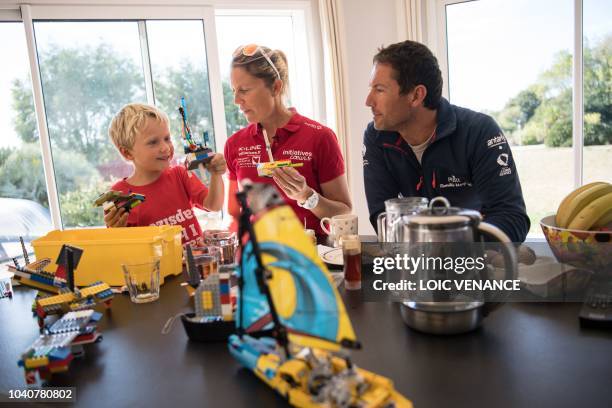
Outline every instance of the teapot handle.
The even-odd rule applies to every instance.
[[[517,275],[517,259],[516,250],[513,244],[507,235],[498,228],[490,224],[484,222],[478,223],[478,229],[481,234],[487,236],[500,243],[504,257],[505,279],[510,280],[516,279]],[[499,302],[486,302],[483,307],[483,313],[485,316],[503,304]]]
[[[386,242],[386,212],[382,212],[378,215],[377,220],[377,236],[378,242]]]

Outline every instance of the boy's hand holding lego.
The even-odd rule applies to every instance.
[[[118,208],[114,206],[108,210],[110,211],[105,212],[104,219],[105,225],[112,228],[115,227],[126,227],[129,213],[125,208],[121,208],[117,209]]]
[[[289,198],[297,201],[298,203],[303,202],[312,195],[313,190],[308,185],[304,176],[301,175],[298,171],[291,167],[280,167],[273,170],[273,178],[276,183]]]
[[[215,153],[212,158],[207,164],[203,165],[209,172],[211,176],[218,175],[223,175],[227,169],[227,165],[223,155],[219,153]]]

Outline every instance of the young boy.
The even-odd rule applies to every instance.
[[[170,225],[177,224],[183,226],[182,239],[183,245],[197,245],[201,239],[202,231],[193,211],[193,206],[211,211],[220,211],[223,205],[224,189],[222,177],[226,170],[226,163],[222,154],[216,154],[206,167],[211,175],[210,188],[206,187],[197,177],[189,172],[182,166],[170,166],[174,151],[169,128],[169,120],[166,114],[153,106],[134,103],[126,105],[113,119],[109,129],[109,136],[124,159],[132,161],[134,168],[132,175],[114,184],[111,189],[127,193],[137,193],[146,195],[146,200],[128,213],[123,209],[109,211],[104,217],[107,227]]]

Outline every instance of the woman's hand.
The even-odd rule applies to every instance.
[[[210,173],[212,175],[222,175],[226,172],[227,168],[227,164],[224,158],[223,154],[215,153],[211,161],[206,164],[205,167]]]
[[[123,208],[118,209],[113,206],[109,211],[105,213],[104,217],[104,221],[106,226],[111,228],[118,227],[124,227],[127,225],[127,221],[129,213]]]
[[[307,185],[305,177],[301,175],[298,171],[290,167],[281,167],[273,170],[273,178],[276,183],[288,197],[301,203],[305,201],[312,195],[313,189]]]

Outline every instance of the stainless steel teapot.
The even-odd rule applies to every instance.
[[[505,264],[505,279],[512,280],[517,278],[517,257],[515,248],[506,234],[496,227],[481,221],[481,215],[477,211],[452,207],[445,197],[437,197],[431,200],[428,209],[420,211],[417,215],[401,217],[400,223],[404,225],[408,235],[403,237],[403,242],[418,243],[475,243],[483,240],[499,242],[504,256]],[[483,298],[465,298],[449,296],[443,296],[406,301],[401,304],[401,315],[407,326],[420,331],[435,334],[454,334],[470,331],[479,326],[485,316],[502,303],[485,302]],[[444,244],[421,245],[434,251],[438,248],[445,248]],[[483,278],[489,279],[490,269],[485,266]],[[426,256],[434,256],[434,253],[427,253]],[[479,247],[476,245],[467,245],[472,248]],[[436,206],[439,202],[443,206]]]

